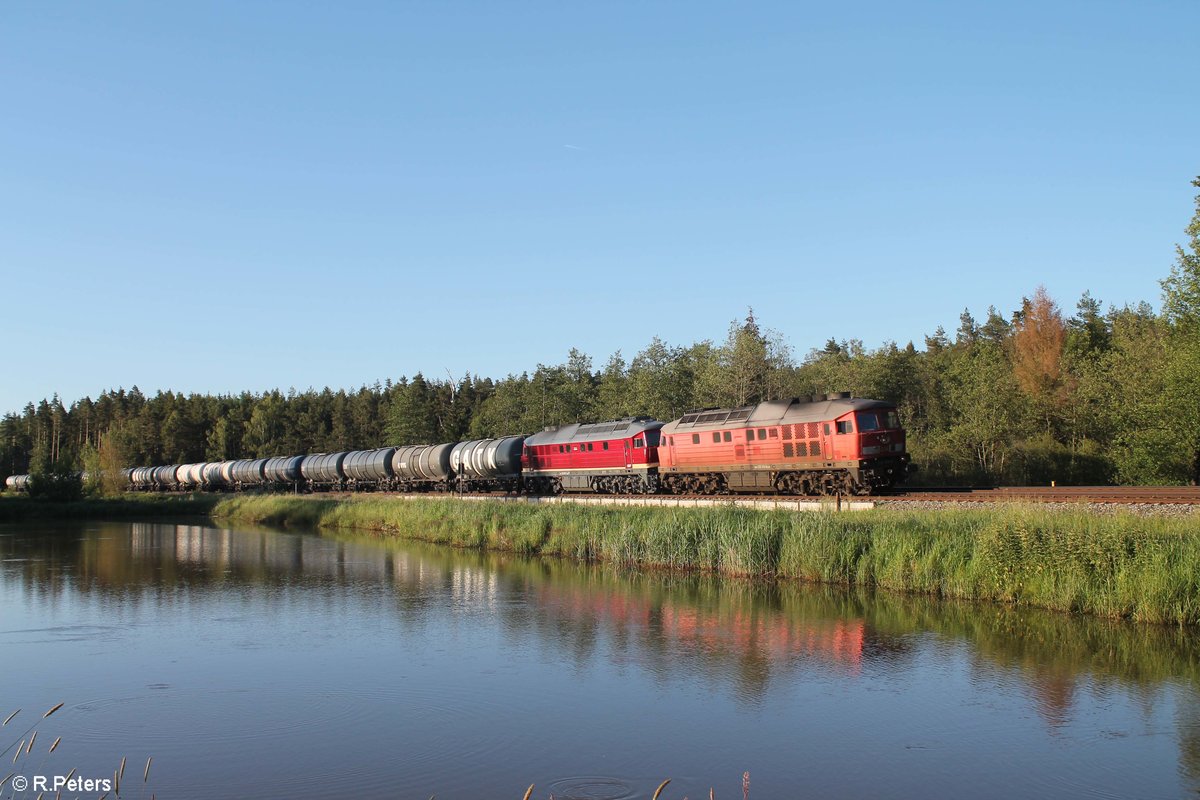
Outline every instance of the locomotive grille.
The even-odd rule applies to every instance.
[[[812,439],[818,437],[818,424],[814,422],[807,423],[807,438]]]
[[[783,440],[792,440],[792,426],[785,425],[781,426],[782,432],[782,436]]]
[[[790,458],[794,457],[793,446],[790,442],[783,445],[783,454],[785,458]],[[785,436],[786,439],[790,437]]]

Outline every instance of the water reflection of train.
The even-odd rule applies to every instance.
[[[599,625],[620,638],[644,638],[666,657],[730,663],[735,662],[764,680],[770,672],[795,662],[818,662],[839,672],[856,674],[862,669],[868,633],[863,617],[824,617],[792,616],[749,594],[735,590],[722,602],[719,595],[715,604],[695,602],[694,598],[656,590],[596,592],[593,586],[546,583],[539,588],[538,608],[553,619],[589,627]]]

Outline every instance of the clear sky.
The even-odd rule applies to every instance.
[[[1198,1],[777,3],[458,2],[4,3],[0,8],[0,292],[4,337],[0,414],[56,392],[67,402],[117,386],[202,392],[358,386],[402,374],[503,376],[562,361],[572,345],[592,355],[598,368],[617,349],[630,357],[657,334],[675,345],[720,338],[749,305],[801,355],[830,337],[918,343],[940,323],[952,331],[964,306],[982,317],[991,303],[1007,314],[1042,283],[1069,313],[1085,289],[1106,303],[1154,302],[1193,209],[1191,179],[1200,173]]]

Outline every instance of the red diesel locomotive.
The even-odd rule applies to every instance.
[[[697,410],[667,424],[640,417],[595,424],[577,424],[548,429],[526,439],[522,462],[525,490],[535,494],[569,491],[609,493],[651,493],[656,492],[714,494],[734,492],[779,493],[798,495],[864,494],[893,486],[905,476],[908,466],[905,437],[894,404],[839,393],[809,400],[769,401],[741,408]]]
[[[662,442],[658,450],[660,482],[664,489],[672,493],[774,492],[805,495],[868,494],[873,490],[891,487],[906,474],[908,460],[905,438],[895,406],[882,401],[852,398],[846,393],[828,395],[824,400],[804,402],[798,400],[768,401],[744,408],[707,410],[689,413],[661,428]]]
[[[659,431],[665,424],[647,417],[634,417],[609,422],[567,425],[549,429],[525,438],[522,468],[525,490],[533,494],[553,494],[569,491],[608,493],[654,493],[658,487],[656,450],[659,444]]]

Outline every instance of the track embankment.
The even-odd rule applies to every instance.
[[[854,585],[980,601],[1001,602],[1147,622],[1192,626],[1200,623],[1200,535],[1193,520],[1128,514],[1100,515],[1077,509],[1063,511],[1025,504],[927,511],[877,508],[853,514],[811,513],[745,508],[727,504],[698,508],[671,506],[616,507],[559,503],[463,502],[455,498],[338,497],[245,495],[226,498],[212,512],[218,520],[331,529],[358,529],[464,547],[616,563],[633,567],[709,571],[724,574]]]

